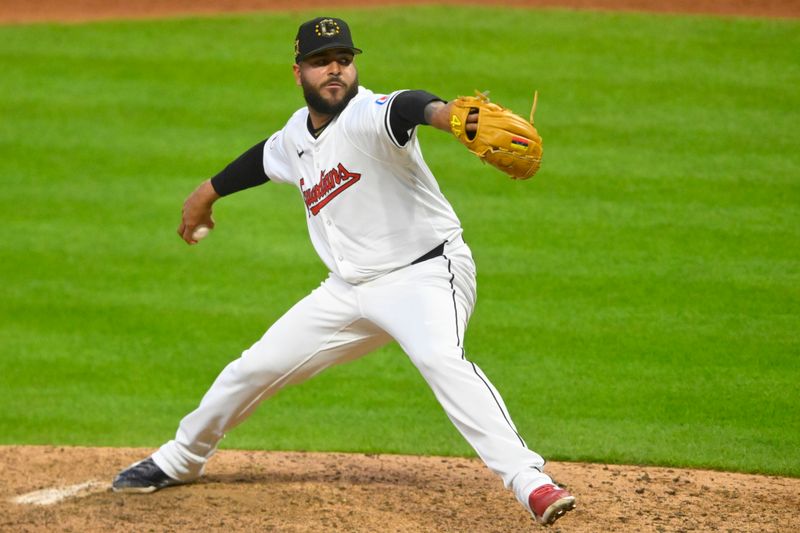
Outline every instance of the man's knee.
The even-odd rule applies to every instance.
[[[284,376],[291,372],[291,367],[286,361],[269,352],[257,351],[251,348],[242,353],[241,357],[232,363],[236,377],[240,381],[252,384],[257,384],[263,386],[267,386],[279,380]]]
[[[463,350],[457,346],[443,346],[439,345],[417,350],[409,354],[410,359],[417,369],[425,376],[431,376],[446,375],[452,371],[453,365],[458,365],[463,363]]]

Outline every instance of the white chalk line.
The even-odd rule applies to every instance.
[[[87,496],[110,489],[110,483],[92,480],[83,483],[62,487],[55,487],[43,489],[31,492],[15,497],[11,501],[17,504],[42,505],[42,506],[55,504],[70,498],[78,498]]]

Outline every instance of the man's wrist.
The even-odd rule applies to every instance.
[[[194,196],[194,200],[202,204],[210,207],[217,200],[221,197],[214,187],[210,179],[201,183],[195,191],[193,195]]]
[[[450,104],[439,100],[428,103],[424,110],[426,122],[430,125],[444,131],[450,132],[450,127],[449,122],[450,116]]]

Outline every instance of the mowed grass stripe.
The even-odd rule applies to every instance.
[[[452,139],[436,131],[420,130],[426,158],[461,218],[479,268],[479,301],[467,339],[468,352],[501,390],[519,429],[531,446],[548,458],[697,466],[800,476],[800,405],[797,392],[800,314],[800,160],[795,131],[800,115],[797,21],[505,9],[418,7],[342,12],[364,52],[358,59],[362,84],[378,91],[421,87],[447,98],[489,88],[493,99],[527,116],[534,88],[541,94],[535,120],[546,142],[544,167],[532,182],[514,183],[480,163]],[[297,25],[315,12],[154,21],[0,27],[0,170],[4,224],[0,247],[0,436],[1,442],[156,446],[171,436],[180,417],[195,406],[217,372],[326,275],[308,242],[297,192],[271,184],[224,200],[215,209],[219,227],[201,246],[187,248],[174,235],[183,199],[197,183],[276,129],[304,102],[291,77],[291,46]],[[337,368],[278,395],[224,441],[228,447],[452,454],[471,454],[399,348],[393,345],[359,362]],[[387,35],[404,35],[402,48]]]

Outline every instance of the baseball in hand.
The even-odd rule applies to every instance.
[[[192,240],[199,241],[208,236],[211,230],[208,226],[202,225],[197,226],[192,234]]]

